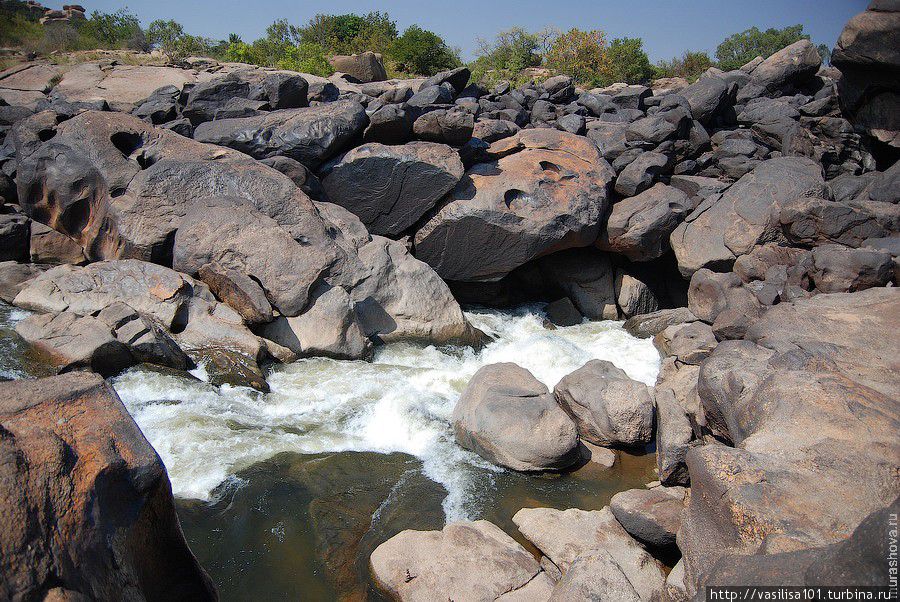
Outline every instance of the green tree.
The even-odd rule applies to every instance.
[[[612,41],[606,53],[608,60],[608,70],[604,77],[603,86],[618,82],[633,84],[646,82],[654,76],[654,70],[645,51],[642,46],[642,40],[638,38],[617,38]]]
[[[713,66],[713,62],[706,52],[698,51],[687,51],[680,57],[675,57],[669,61],[660,61],[655,68],[655,77],[682,77],[692,82],[699,78],[702,73]]]
[[[334,54],[351,54],[369,50],[377,52],[387,53],[398,34],[396,24],[386,12],[375,11],[362,16],[354,14],[333,15],[317,14],[308,22],[307,26],[299,30],[303,41],[318,44],[328,52]]]
[[[765,31],[761,31],[755,26],[742,32],[731,35],[717,46],[716,55],[720,68],[726,71],[736,69],[759,56],[765,58],[787,46],[802,39],[809,39],[809,36],[803,33],[803,26],[798,24],[780,29],[771,28]]]
[[[822,60],[823,65],[831,65],[831,49],[828,45],[824,44],[820,44],[817,46],[817,50]]]
[[[136,15],[124,8],[114,13],[105,13],[95,10],[91,15],[79,28],[81,34],[96,41],[97,45],[106,48],[131,48],[135,50],[146,50],[148,46],[146,38]]]
[[[479,38],[478,45],[477,58],[471,65],[474,80],[487,84],[492,84],[502,80],[510,80],[515,86],[523,83],[520,72],[529,67],[540,66],[542,59],[540,52],[541,42],[539,35],[530,33],[518,26],[508,30],[500,32],[491,43]]]
[[[610,61],[607,52],[604,32],[597,30],[585,31],[574,28],[567,32],[559,34],[551,41],[549,50],[546,54],[544,60],[545,66],[555,73],[569,75],[580,85],[590,86],[601,85],[608,77]]]
[[[314,42],[302,42],[298,45],[288,47],[284,55],[277,63],[277,68],[291,70],[327,77],[335,71],[326,58],[324,48]]]
[[[458,66],[460,62],[457,55],[439,35],[421,28],[416,25],[412,25],[394,42],[391,53],[400,70],[408,73],[422,75],[432,75],[440,71]]]

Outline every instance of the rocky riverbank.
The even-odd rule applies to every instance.
[[[58,376],[4,384],[0,393],[0,452],[4,454],[0,597],[14,599],[199,599],[218,595],[181,536],[166,469],[105,379],[146,364],[176,375],[201,371],[210,383],[263,401],[282,365],[312,358],[378,363],[386,345],[407,344],[468,358],[496,344],[499,335],[462,310],[469,304],[506,307],[528,302],[546,303],[546,330],[600,320],[623,320],[631,335],[652,340],[662,357],[658,378],[644,382],[617,357],[589,356],[559,372],[490,352],[458,369],[467,380],[426,413],[458,451],[521,474],[568,471],[591,461],[609,464],[612,449],[655,446],[659,484],[620,492],[604,508],[519,508],[512,517],[518,540],[489,521],[454,521],[433,531],[405,530],[374,547],[367,567],[381,593],[400,600],[704,599],[704,586],[719,584],[883,585],[886,507],[895,513],[900,483],[900,362],[898,100],[897,43],[900,15],[889,3],[875,2],[846,26],[827,68],[806,39],[728,73],[712,69],[698,80],[580,91],[566,75],[517,88],[482,89],[463,67],[425,79],[365,83],[339,74],[330,78],[206,61],[183,67],[137,67],[98,62],[65,68],[34,62],[0,72],[0,299],[27,313],[9,343]],[[328,570],[350,570],[332,557]]]

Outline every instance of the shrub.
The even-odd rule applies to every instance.
[[[458,66],[460,62],[456,52],[450,48],[442,38],[434,33],[413,25],[405,30],[403,34],[394,43],[391,50],[391,54],[399,69],[408,73],[420,75],[433,75],[438,72]]]
[[[490,86],[502,80],[508,80],[515,85],[520,85],[526,83],[520,75],[521,71],[529,67],[539,66],[542,61],[541,52],[541,39],[539,34],[532,34],[519,27],[515,27],[506,31],[500,32],[492,42],[478,40],[477,58],[470,65],[474,80]]]
[[[318,14],[309,21],[306,27],[299,29],[300,40],[317,44],[331,54],[347,54],[358,53],[368,50],[387,54],[398,34],[395,22],[390,19],[389,14],[376,11],[362,16],[354,14],[332,15]]]
[[[545,66],[555,73],[570,75],[579,85],[590,86],[602,85],[608,76],[609,70],[609,59],[607,55],[605,37],[600,30],[585,31],[574,28],[568,32],[557,34],[550,43],[550,47],[545,57]]]
[[[330,75],[335,71],[326,58],[324,48],[314,42],[302,42],[298,45],[288,47],[283,57],[277,61],[277,68],[291,70],[326,77]]]
[[[114,13],[103,13],[95,10],[88,19],[78,27],[82,35],[95,41],[99,47],[112,49],[121,48],[129,48],[135,50],[148,50],[147,40],[141,27],[137,16],[126,9],[122,9]]]
[[[727,71],[737,69],[758,56],[765,58],[787,46],[802,39],[809,39],[809,36],[804,34],[802,25],[795,25],[780,29],[771,28],[765,31],[760,31],[756,26],[742,32],[731,35],[717,46],[716,55],[720,68]]]
[[[618,38],[613,40],[606,52],[608,60],[608,71],[603,78],[602,85],[609,85],[613,83],[620,82],[631,84],[644,83],[650,80],[655,72],[646,53],[643,49],[641,38]]]
[[[700,75],[708,69],[713,66],[713,62],[706,52],[698,51],[686,51],[680,58],[676,57],[668,61],[660,61],[656,67],[656,77],[682,77],[692,82],[699,78]]]

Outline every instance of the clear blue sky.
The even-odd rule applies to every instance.
[[[490,39],[497,32],[517,25],[535,31],[550,26],[565,30],[573,27],[604,30],[610,37],[641,37],[652,61],[671,58],[689,49],[713,52],[717,44],[728,35],[755,25],[763,29],[801,23],[814,42],[833,46],[848,18],[865,9],[866,0],[493,0],[255,0],[81,0],[88,10],[113,11],[126,6],[138,15],[144,25],[155,19],[175,19],[190,33],[221,39],[236,31],[246,42],[260,37],[268,24],[280,17],[300,26],[316,13],[364,13],[377,10],[388,11],[401,30],[414,23],[440,34],[452,45],[461,48],[464,61],[472,59],[478,37]],[[63,2],[44,2],[49,6],[57,6]]]

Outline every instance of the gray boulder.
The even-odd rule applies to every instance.
[[[492,601],[534,600],[547,599],[552,583],[533,556],[512,538],[492,523],[482,521],[450,523],[440,531],[421,531],[405,530],[378,546],[371,555],[369,564],[376,586],[393,599],[405,602],[425,602],[436,599]]]
[[[647,386],[631,379],[620,369],[608,361],[592,360],[564,378],[554,387],[554,394],[560,405],[574,420],[580,436],[590,443],[601,445],[639,446],[648,443],[652,437],[653,419],[653,402]]]
[[[725,80],[719,77],[703,77],[678,93],[688,100],[693,118],[704,124],[708,124],[728,106],[730,101],[729,88]]]
[[[194,132],[195,140],[232,148],[259,159],[282,155],[292,158],[313,169],[345,148],[355,139],[361,136],[369,122],[364,107],[355,101],[338,101],[305,108],[275,111],[252,117],[216,120],[199,125]]]
[[[680,526],[686,491],[683,487],[656,487],[651,489],[632,489],[615,494],[610,501],[610,510],[618,521],[629,534],[642,543],[652,548],[670,548],[675,545],[675,536]]]
[[[525,369],[509,362],[482,367],[471,379],[454,409],[452,421],[457,442],[495,464],[520,471],[533,471],[559,469],[569,466],[578,459],[578,436],[575,424],[557,404],[547,388]]]
[[[619,174],[616,180],[615,189],[619,194],[628,197],[636,195],[650,188],[670,166],[670,158],[664,154],[657,152],[644,152],[628,164]]]
[[[673,309],[665,309],[650,313],[632,317],[625,321],[624,328],[631,334],[639,338],[651,338],[669,326],[697,320],[697,317],[692,314],[687,308],[677,308]]]
[[[786,94],[807,83],[813,78],[821,65],[821,58],[815,46],[807,38],[796,42],[776,52],[762,62],[752,71],[750,81],[738,91],[737,100],[740,103],[759,96],[780,96]]]
[[[659,258],[669,250],[669,238],[671,233],[693,208],[686,194],[676,188],[659,183],[638,195],[624,199],[613,204],[606,227],[601,233],[597,246],[601,249],[621,254],[633,261],[646,261]]]
[[[375,143],[365,144],[353,149],[327,168],[322,183],[330,201],[347,209],[359,217],[373,235],[398,236],[417,221],[460,181],[465,171],[458,154],[448,146],[426,142],[412,142],[401,146],[387,146]]]
[[[871,249],[854,249],[834,244],[827,244],[816,247],[812,252],[813,267],[811,273],[812,280],[818,290],[825,293],[853,292],[884,285],[891,281],[894,275],[894,262],[889,252]]]

